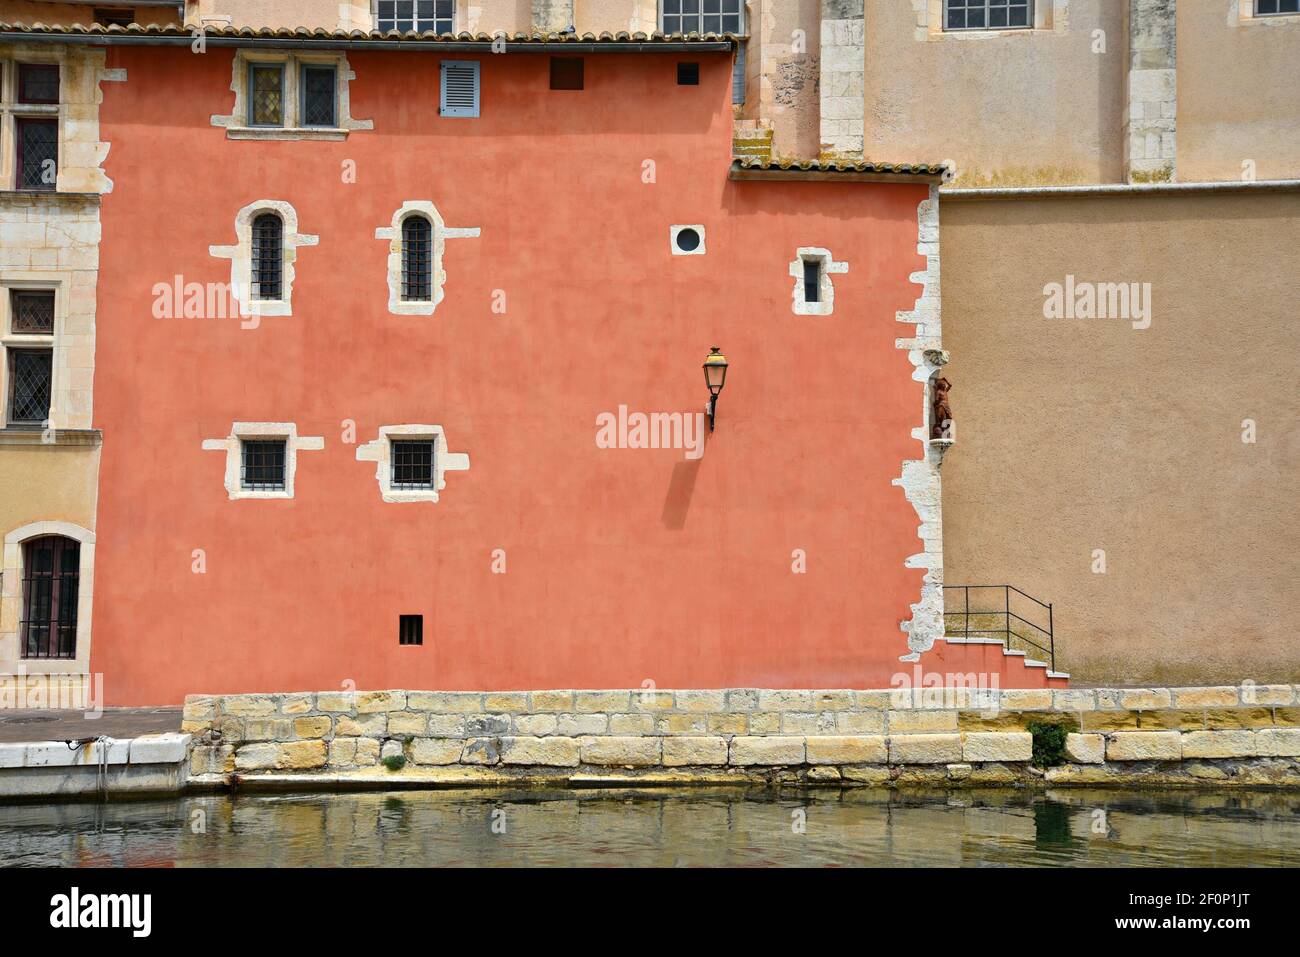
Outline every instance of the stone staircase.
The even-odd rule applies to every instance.
[[[1069,674],[1051,670],[1048,663],[1031,659],[1024,651],[1009,649],[1000,639],[969,637],[947,636],[936,641],[932,649],[922,655],[921,661],[925,672],[966,675],[970,674],[987,675],[991,685],[995,674],[1000,688],[1069,688]]]

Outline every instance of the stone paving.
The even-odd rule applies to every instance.
[[[10,743],[93,738],[104,734],[118,739],[131,738],[142,734],[162,732],[179,732],[182,719],[182,708],[110,708],[102,711],[98,717],[89,717],[79,710],[0,709],[0,743]]]

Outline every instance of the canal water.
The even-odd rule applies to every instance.
[[[1227,793],[1059,791],[1036,795],[1022,791],[980,791],[921,794],[858,790],[774,794],[766,791],[500,792],[444,791],[244,796],[211,795],[155,802],[0,805],[0,866],[496,866],[1026,866],[1300,866],[1300,795],[1264,792]]]

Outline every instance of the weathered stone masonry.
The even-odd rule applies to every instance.
[[[190,783],[219,784],[235,775],[248,781],[280,772],[363,776],[368,770],[385,776],[382,759],[400,756],[409,764],[405,774],[428,772],[430,783],[522,782],[535,779],[578,783],[595,775],[656,775],[675,782],[768,781],[857,785],[930,784],[1016,784],[1039,779],[1050,783],[1193,784],[1212,780],[1221,784],[1300,786],[1300,687],[1280,685],[1185,689],[924,691],[919,701],[909,691],[799,690],[623,690],[504,692],[371,691],[189,697],[182,730],[194,735]],[[1066,723],[1068,763],[1037,775],[1030,770],[1033,722]]]

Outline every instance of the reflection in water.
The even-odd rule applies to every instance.
[[[1007,790],[912,794],[866,790],[774,794],[764,791],[651,791],[638,792],[450,791],[252,796],[201,796],[163,802],[0,806],[0,866],[505,866],[567,865],[590,866],[1019,866],[1300,866],[1300,795],[1260,792],[1203,794],[1064,790],[1038,794]]]

